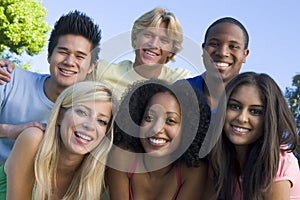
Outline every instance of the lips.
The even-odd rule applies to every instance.
[[[150,144],[154,146],[158,146],[158,147],[166,145],[169,141],[169,140],[163,138],[149,137],[151,138],[147,138],[147,140],[149,143]]]
[[[232,129],[234,133],[240,135],[244,135],[250,132],[252,130],[250,129],[236,126],[232,126]]]
[[[62,74],[68,75],[67,76],[76,74],[77,72],[70,70],[69,70],[63,68],[59,68],[59,71],[63,73]]]
[[[214,62],[214,63],[218,70],[224,70],[228,68],[228,66],[229,68],[231,64],[230,64],[226,62]]]
[[[79,141],[84,143],[89,142],[91,142],[93,140],[92,137],[89,136],[81,132],[77,132],[76,130],[75,135],[75,136],[78,140],[79,138]]]
[[[152,56],[159,56],[159,53],[155,53],[155,52],[148,50],[150,49],[145,49],[143,50],[147,55]]]

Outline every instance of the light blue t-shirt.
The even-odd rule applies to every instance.
[[[39,121],[45,124],[47,121],[54,103],[49,100],[46,96],[43,89],[44,83],[49,74],[41,74],[28,71],[23,69],[17,66],[11,74],[11,81],[0,86],[0,124],[21,124],[35,121]],[[14,140],[4,138],[0,138],[0,164],[4,163],[12,149],[14,142]]]

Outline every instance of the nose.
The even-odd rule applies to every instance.
[[[155,37],[152,37],[149,43],[151,46],[151,47],[160,48],[160,40],[158,36],[153,36]]]
[[[219,55],[221,57],[225,57],[229,56],[229,50],[227,46],[225,45],[220,45],[217,47],[216,54]]]
[[[64,60],[63,63],[66,65],[70,66],[74,66],[75,64],[75,60],[74,56],[70,54],[71,55],[67,55]]]
[[[91,121],[87,121],[83,123],[83,128],[87,131],[95,131],[96,129],[96,127],[94,123],[96,122]]]
[[[241,123],[247,123],[249,121],[248,112],[246,109],[245,109],[241,110],[241,111],[237,117],[237,120]]]
[[[154,124],[153,123],[152,129],[153,135],[157,134],[164,131],[165,124],[165,120],[160,118],[159,119],[158,118]]]

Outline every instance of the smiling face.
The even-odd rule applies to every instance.
[[[173,41],[169,39],[168,35],[167,34],[166,24],[165,23],[161,23],[159,28],[149,27],[144,30],[140,31],[134,39],[134,45],[136,57],[135,58],[135,62],[134,66],[147,65],[165,64],[167,62],[168,58],[172,56]]]
[[[148,104],[146,109],[141,123],[140,134],[142,138],[141,141],[143,147],[146,153],[151,153],[155,156],[161,156],[166,155],[172,152],[178,145],[180,139],[181,121],[181,115],[180,108],[178,102],[174,96],[167,92],[162,93],[158,93],[151,98]]]
[[[245,49],[245,38],[243,30],[238,26],[232,23],[225,22],[217,24],[211,28],[207,34],[207,38],[206,39],[204,44],[203,42],[203,47],[207,52],[210,57],[213,61],[219,72],[224,83],[227,84],[231,80],[237,75],[238,75],[242,65],[249,53],[249,49]]]
[[[249,146],[263,135],[264,106],[261,99],[257,86],[243,85],[237,88],[232,94],[229,98],[227,108],[225,122],[224,127],[224,131],[229,140],[236,146],[248,148]]]
[[[91,56],[92,44],[89,40],[82,36],[76,35],[68,34],[60,37],[57,44],[54,49],[52,53],[48,58],[48,61],[50,65],[51,81],[54,87],[58,87],[65,88],[77,82],[82,81],[87,77],[85,76],[94,69],[95,65],[93,63],[91,66]]]
[[[60,123],[60,134],[62,142],[62,149],[69,153],[83,155],[93,150],[101,141],[105,135],[111,117],[112,107],[111,102],[99,101],[92,101],[88,102],[77,104],[61,113],[60,114],[62,119]]]

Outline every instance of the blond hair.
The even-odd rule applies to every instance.
[[[34,199],[50,199],[53,195],[53,190],[56,186],[56,171],[60,154],[60,150],[61,140],[59,136],[57,122],[61,108],[69,108],[78,103],[89,101],[105,101],[112,102],[113,114],[116,110],[114,100],[111,91],[104,85],[98,82],[85,81],[85,82],[76,83],[63,91],[58,98],[52,110],[44,137],[37,153],[34,165],[36,180],[34,191]],[[112,118],[107,129],[106,137],[104,137],[98,146],[85,156],[72,181],[66,193],[63,198],[64,200],[85,199],[99,199],[104,187],[104,179],[105,165],[108,153],[111,147],[113,134],[112,131]]]
[[[137,36],[141,31],[149,27],[152,27],[159,28],[162,23],[165,23],[167,27],[166,26],[168,36],[173,42],[173,46],[172,51],[173,55],[167,59],[166,63],[170,60],[174,60],[174,56],[182,49],[183,36],[182,32],[182,28],[176,16],[171,12],[167,11],[163,8],[158,7],[144,14],[135,21],[131,32],[131,43],[133,48],[135,48],[134,44]]]

